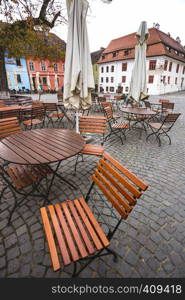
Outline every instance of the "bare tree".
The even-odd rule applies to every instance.
[[[8,51],[8,55],[14,57],[28,56],[33,55],[36,57],[44,57],[52,61],[55,60],[55,61],[64,56],[64,52],[61,48],[61,44],[57,42],[53,43],[49,40],[48,35],[49,30],[60,23],[66,22],[66,9],[65,0],[0,0],[0,90],[3,91],[8,89],[4,60],[4,55],[5,51]],[[98,0],[105,2],[110,2],[113,0]]]

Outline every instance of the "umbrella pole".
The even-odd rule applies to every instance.
[[[79,133],[79,115],[77,110],[75,114],[76,114],[76,132]]]

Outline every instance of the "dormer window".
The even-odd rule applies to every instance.
[[[125,51],[124,49],[124,54],[125,56],[129,55],[130,52],[127,48]]]
[[[105,59],[105,55],[103,53],[102,58],[103,59]]]
[[[172,49],[170,47],[166,46],[166,48],[170,53]]]

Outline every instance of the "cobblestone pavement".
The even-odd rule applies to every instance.
[[[185,278],[185,272],[185,92],[164,97],[175,101],[175,111],[183,113],[170,133],[173,145],[169,146],[167,140],[163,140],[161,148],[157,146],[156,140],[145,141],[146,135],[135,130],[129,132],[126,142],[122,145],[118,139],[113,142],[109,139],[105,145],[107,151],[142,179],[149,184],[149,188],[140,199],[127,220],[123,222],[112,242],[113,248],[120,254],[119,263],[113,262],[112,256],[96,260],[79,275],[84,278],[104,277],[108,278],[135,277],[140,278],[145,277],[149,278],[172,277]],[[45,240],[41,221],[38,201],[29,197],[24,205],[17,209],[13,217],[11,225],[7,227],[7,218],[14,202],[11,193],[7,192],[0,204],[0,277],[18,278],[23,277],[47,277],[68,278],[72,269],[70,265],[61,271],[54,272],[51,267],[48,248]],[[77,192],[56,180],[52,188],[51,199],[54,204],[66,198],[72,199],[86,192],[90,183],[90,178],[93,168],[96,164],[98,158],[86,156],[84,162],[79,164],[76,176],[72,175],[74,166],[75,157],[63,162],[61,169],[63,176],[76,182],[79,188]],[[157,97],[151,97],[155,102]]]

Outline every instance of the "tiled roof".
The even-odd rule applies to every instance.
[[[154,56],[165,55],[171,57],[180,61],[185,62],[185,49],[182,45],[167,34],[161,31],[156,28],[149,28],[149,37],[147,41],[147,57]],[[135,46],[138,42],[136,38],[136,32],[128,35],[112,40],[102,54],[105,56],[102,60],[102,56],[98,62],[98,63],[102,63],[119,60],[124,60],[134,58],[135,54]],[[124,50],[128,49],[128,52],[125,56]],[[115,56],[113,58],[113,52],[117,52]]]

